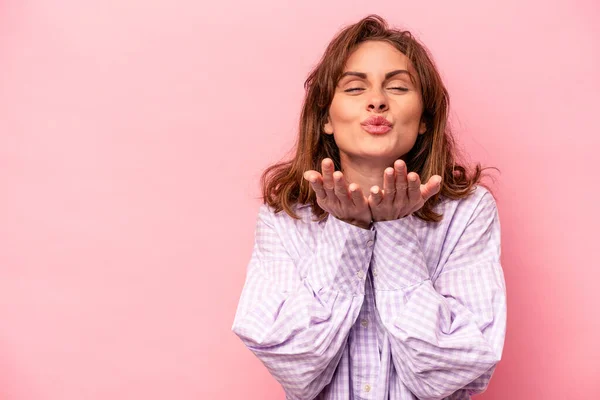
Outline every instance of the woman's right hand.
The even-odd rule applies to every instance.
[[[358,184],[353,183],[348,186],[341,171],[334,171],[334,165],[331,159],[327,158],[322,161],[322,176],[318,171],[312,170],[306,171],[303,176],[310,184],[316,194],[318,205],[324,210],[342,221],[368,229],[371,223],[372,217],[368,202]]]

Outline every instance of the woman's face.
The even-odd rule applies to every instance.
[[[389,43],[377,41],[368,41],[359,45],[347,60],[342,76],[337,85],[324,129],[325,133],[334,135],[334,139],[340,151],[341,160],[380,162],[389,165],[409,152],[414,145],[418,134],[425,133],[426,127],[421,118],[423,109],[420,84],[411,62],[407,57]],[[365,120],[374,116],[385,117],[378,123],[388,123],[390,128],[364,125]],[[415,84],[412,83],[408,73],[414,77]]]

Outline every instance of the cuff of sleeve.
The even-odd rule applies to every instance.
[[[411,286],[430,278],[425,258],[422,252],[412,215],[398,220],[375,222],[374,226],[377,238],[373,252],[372,271],[374,279],[374,286],[376,290],[397,290]]]
[[[364,295],[365,289],[365,282],[375,244],[375,231],[373,227],[366,229],[344,222],[335,217],[329,215],[325,224],[316,249],[316,262],[307,277],[316,291],[327,289],[354,295]]]

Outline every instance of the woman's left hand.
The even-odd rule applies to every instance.
[[[394,168],[389,167],[384,171],[383,186],[383,191],[377,186],[373,186],[368,201],[372,216],[373,221],[386,221],[399,219],[419,210],[424,205],[426,201],[440,190],[442,177],[438,175],[433,175],[426,184],[421,184],[420,178],[417,173],[412,172],[407,175],[406,164],[401,160],[397,160],[394,164]]]

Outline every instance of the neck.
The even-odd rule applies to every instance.
[[[378,159],[379,160],[367,159],[358,159],[349,157],[343,154],[340,154],[340,162],[345,179],[348,184],[354,183],[358,184],[365,197],[368,198],[370,194],[371,187],[378,186],[380,190],[383,189],[383,175],[386,168],[393,167],[393,164],[396,159],[392,160]]]

